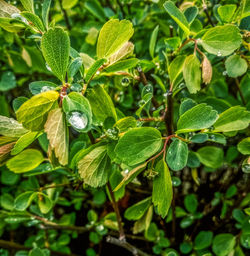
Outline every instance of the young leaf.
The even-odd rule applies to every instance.
[[[201,163],[203,163],[205,166],[216,169],[220,167],[223,163],[224,153],[222,149],[218,147],[214,146],[206,146],[201,148],[197,151],[197,155]]]
[[[93,63],[91,67],[89,69],[85,77],[85,79],[86,83],[90,83],[89,82],[94,76],[97,72],[100,67],[106,62],[106,59],[102,58],[103,59],[99,59]]]
[[[214,132],[227,132],[241,130],[247,128],[250,122],[250,112],[245,109],[244,107],[239,106],[235,106],[228,109],[220,114],[218,120],[215,122],[214,127],[215,127]]]
[[[177,79],[181,73],[182,71],[185,59],[185,56],[183,55],[179,55],[171,62],[168,68],[169,78],[172,85],[175,86],[175,81],[176,83]]]
[[[208,52],[215,55],[220,56],[225,56],[229,55],[233,52],[238,48],[240,47],[241,43],[241,36],[239,32],[239,30],[235,25],[231,25],[230,24],[222,26],[217,26],[208,30],[203,36],[202,39],[201,43],[204,49]]]
[[[136,126],[136,120],[135,118],[131,116],[126,116],[128,117],[125,117],[119,120],[115,123],[114,127],[117,127],[118,128],[120,133],[125,132],[131,128],[135,128]]]
[[[66,117],[68,121],[72,126],[74,129],[80,132],[86,132],[90,130],[91,129],[92,121],[92,113],[90,104],[87,98],[86,98],[79,93],[75,92],[70,92],[63,100],[63,109],[66,114]]]
[[[65,166],[68,162],[68,152],[69,140],[68,127],[67,127],[65,118],[64,113],[63,113],[61,108],[57,108],[49,112],[47,120],[45,124],[44,129],[47,134],[47,137],[50,143],[51,149],[53,149],[57,158],[58,158],[60,164]]]
[[[97,55],[99,59],[106,58],[110,57],[113,54],[121,48],[132,36],[134,32],[134,30],[131,22],[127,20],[124,20],[120,21],[117,19],[112,19],[107,22],[104,25],[101,30],[99,34],[97,45]]]
[[[25,9],[26,10],[32,13],[34,13],[34,5],[33,0],[20,0],[22,4]]]
[[[111,168],[110,164],[110,160],[107,154],[107,147],[108,146],[104,145],[95,148],[84,156],[79,162],[78,164],[78,168],[80,176],[82,177],[85,183],[92,187],[99,187],[105,185],[108,180],[110,169]]]
[[[40,193],[36,193],[38,194],[37,200],[40,211],[44,214],[47,214],[51,209],[53,205],[53,204],[51,200],[46,194],[42,193],[38,192]]]
[[[185,16],[175,5],[172,1],[168,1],[163,4],[163,5],[165,9],[167,12],[171,17],[179,26],[185,33],[187,36],[189,33],[189,25],[187,20]]]
[[[152,59],[154,58],[154,54],[156,42],[158,34],[159,29],[159,25],[157,25],[153,31],[151,35],[149,47],[149,51],[152,58]]]
[[[250,155],[250,137],[248,137],[242,140],[238,143],[237,148],[239,152],[245,155]]]
[[[57,85],[49,81],[34,81],[36,82],[31,82],[29,85],[29,89],[33,95],[39,94],[40,93],[52,90],[55,90],[57,86]]]
[[[22,173],[27,172],[35,168],[40,165],[43,161],[44,160],[43,156],[41,152],[35,149],[26,149],[19,154],[7,161],[7,167],[12,171],[16,173]]]
[[[229,77],[237,77],[242,75],[247,71],[248,65],[245,59],[241,58],[239,55],[233,55],[228,58],[227,59],[225,63],[226,70]]]
[[[201,250],[209,247],[212,243],[213,233],[210,231],[200,231],[196,237],[195,238],[195,242],[194,240],[195,247],[193,247],[197,250]]]
[[[215,254],[215,255],[220,256],[226,256],[230,254],[233,250],[234,247],[236,243],[236,241],[235,237],[231,234],[226,234],[226,233],[224,234],[219,234],[215,236],[213,240],[212,249]]]
[[[65,77],[69,60],[70,42],[68,34],[62,28],[56,27],[57,28],[52,28],[47,31],[47,32],[43,34],[41,42],[41,46],[43,55],[47,63],[51,69],[54,74],[63,82],[64,82]]]
[[[166,160],[169,167],[171,169],[175,171],[178,171],[182,169],[186,166],[188,158],[188,147],[186,143],[181,140],[177,139],[175,139],[170,145],[167,152]]]
[[[195,106],[185,112],[179,119],[177,125],[177,133],[182,133],[199,130],[211,127],[214,124],[218,117],[217,111],[213,110],[213,108],[204,103]]]
[[[227,23],[231,22],[232,19],[237,7],[235,4],[225,4],[227,5],[219,6],[217,10],[217,11],[220,17],[223,22]]]
[[[113,64],[108,66],[108,67],[103,70],[106,72],[111,72],[124,71],[128,69],[130,69],[136,66],[139,62],[140,61],[136,58],[129,58],[131,59],[121,60]]]
[[[25,11],[20,13],[22,14],[21,15],[29,21],[32,25],[33,26],[38,29],[38,31],[44,32],[45,30],[44,26],[41,20],[38,16],[33,13]]]
[[[69,66],[68,69],[68,80],[72,82],[74,77],[80,69],[82,67],[83,61],[81,57],[78,57],[73,60],[72,61]]]
[[[104,9],[101,5],[99,1],[95,0],[93,0],[89,1],[91,0],[85,2],[84,7],[94,16],[102,22],[105,22],[105,13]]]
[[[183,68],[183,76],[187,87],[189,92],[192,94],[195,93],[200,90],[201,77],[200,62],[197,57],[193,54],[186,57]]]
[[[130,166],[132,166],[141,163],[146,160],[153,155],[158,152],[162,145],[162,140],[160,132],[157,129],[149,127],[143,127],[139,128],[135,128],[131,129],[127,132],[119,139],[118,143],[115,148],[115,152],[122,162]]]
[[[115,121],[116,119],[117,121],[117,116],[115,108],[113,103],[110,97],[103,87],[104,86],[98,85],[96,85],[88,94],[88,98],[90,103],[93,114],[96,122],[100,122],[103,123],[107,117],[113,117]]]
[[[39,131],[43,130],[47,117],[49,111],[57,107],[57,100],[59,96],[59,93],[55,91],[49,91],[34,96],[30,99],[23,103],[16,113],[16,114],[18,121],[22,123],[24,127],[32,131]]]
[[[187,210],[188,211],[193,214],[196,212],[198,206],[198,202],[196,197],[195,194],[189,194],[187,195],[186,195],[184,199],[184,203],[185,207]]]
[[[124,212],[124,217],[129,220],[138,220],[143,217],[144,214],[148,209],[151,204],[152,200],[151,197],[149,197],[137,203],[126,209],[125,214]]]
[[[17,141],[14,147],[11,152],[12,155],[15,155],[19,153],[24,149],[30,145],[33,141],[37,139],[37,137],[41,134],[38,132],[33,132],[29,131],[29,132],[20,137]]]
[[[26,191],[28,192],[25,192],[21,194],[16,198],[14,202],[14,206],[15,210],[22,211],[26,210],[30,205],[32,201],[36,198],[37,194],[37,192],[30,191]]]
[[[172,183],[171,176],[167,165],[164,160],[160,160],[157,164],[154,171],[158,172],[157,176],[154,178],[153,183],[152,201],[154,205],[157,209],[158,214],[163,218],[165,218],[168,213],[172,200],[173,196]]]
[[[4,116],[0,116],[0,135],[11,137],[20,137],[28,132],[21,124],[12,118],[11,118]]]
[[[47,31],[48,27],[48,23],[49,11],[51,3],[51,0],[45,0],[43,1],[42,12],[42,18],[44,25]]]

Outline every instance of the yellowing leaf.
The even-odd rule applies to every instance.
[[[0,116],[0,135],[11,137],[19,137],[23,135],[28,132],[22,125],[12,118],[9,118],[5,116]]]
[[[44,159],[42,153],[39,151],[35,149],[28,149],[26,150],[25,150],[19,154],[7,161],[7,167],[12,171],[16,173],[22,173],[30,171],[37,167],[42,163]]]
[[[127,20],[123,20],[119,21],[118,19],[112,19],[107,22],[104,25],[101,30],[99,34],[97,45],[97,55],[99,59],[103,58],[107,58],[109,57],[121,48],[132,36],[134,32],[134,30],[131,22]]]
[[[93,187],[99,187],[105,185],[108,180],[110,169],[111,168],[110,164],[110,160],[107,155],[107,147],[108,146],[104,145],[95,148],[84,156],[79,162],[78,165],[79,172],[81,177],[83,178],[85,183]]]
[[[53,109],[57,107],[57,100],[59,96],[59,93],[55,91],[48,91],[34,96],[30,99],[23,103],[16,113],[18,121],[22,123],[24,127],[30,130],[34,131],[38,131],[43,130],[45,122],[46,122],[48,113],[51,109]]]
[[[68,139],[69,141],[68,134],[68,130],[65,119],[64,114],[61,108],[58,108],[53,110],[49,113],[48,118],[45,124],[44,128],[51,146],[54,150],[55,154],[58,159],[60,163],[60,164],[65,165],[68,163],[68,143],[69,145]]]

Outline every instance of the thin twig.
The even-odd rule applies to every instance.
[[[118,224],[119,232],[119,239],[120,241],[124,241],[125,243],[126,239],[125,234],[122,223],[122,219],[120,213],[118,205],[115,199],[114,193],[111,186],[109,182],[107,183],[107,187],[109,191],[111,197],[112,203],[116,216]]]
[[[240,96],[242,101],[244,105],[246,105],[246,101],[242,92],[241,87],[240,89],[240,84],[238,78],[235,78],[235,80]]]
[[[121,241],[121,240],[111,236],[107,236],[106,240],[107,242],[121,247],[129,251],[135,256],[150,256],[150,255],[142,251],[129,243],[125,241]]]
[[[68,15],[66,11],[63,7],[62,4],[62,0],[59,0],[60,8],[63,13],[63,14],[67,28],[70,32],[71,28],[71,26],[69,20]]]

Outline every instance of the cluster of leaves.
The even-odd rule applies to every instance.
[[[0,0],[1,77],[0,82],[0,168],[1,172],[0,221],[0,246],[2,255],[9,255],[10,249],[15,249],[16,255],[43,256],[56,254],[71,255],[78,253],[94,256],[102,250],[103,237],[108,236],[107,241],[121,246],[136,255],[180,255],[246,255],[250,247],[250,195],[249,191],[250,149],[249,125],[250,121],[250,82],[248,68],[250,44],[249,40],[250,4],[249,0],[235,1],[192,1],[81,1],[21,0],[21,5]],[[86,233],[89,241],[83,249],[82,241]],[[106,256],[108,248],[101,253]],[[149,246],[145,250],[145,241]]]

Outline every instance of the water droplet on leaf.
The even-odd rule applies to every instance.
[[[217,56],[222,56],[221,52],[219,50],[217,53]]]
[[[68,122],[72,125],[72,127],[78,130],[82,130],[86,127],[88,123],[88,119],[86,115],[83,113],[79,113],[81,112],[73,111],[75,112],[71,112],[68,118]]]
[[[130,80],[126,77],[124,77],[121,82],[121,84],[123,87],[127,87],[130,83]]]
[[[46,67],[48,71],[52,71],[49,65],[46,63]]]

